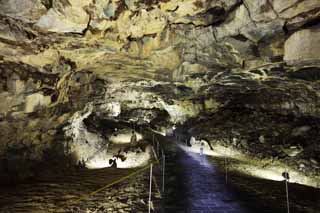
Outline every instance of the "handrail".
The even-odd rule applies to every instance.
[[[99,188],[96,190],[88,194],[81,196],[77,199],[68,201],[67,200],[66,205],[74,204],[87,199],[92,196],[108,188],[124,181],[130,178],[140,174],[146,170],[150,168],[152,168],[153,164],[158,164],[160,163],[159,158],[162,162],[162,167],[159,168],[162,170],[162,194],[164,191],[164,181],[165,173],[164,175],[165,167],[165,156],[164,151],[162,147],[160,147],[160,143],[158,139],[154,137],[154,133],[155,132],[151,131],[153,138],[153,142],[156,141],[157,145],[157,154],[155,151],[154,153],[156,160],[151,161],[149,164],[123,177],[104,186]],[[154,181],[157,189],[160,194],[161,197],[163,197],[156,182],[157,181]],[[155,177],[152,176],[152,171],[151,169],[150,183],[151,185],[151,179]],[[151,204],[151,200],[149,200],[149,212],[150,210]],[[161,158],[157,155],[162,154]],[[150,193],[149,198],[151,195],[151,191],[148,193]],[[98,152],[100,151],[102,150],[98,150]],[[105,146],[102,147],[105,148]]]
[[[117,180],[102,187],[88,194],[86,194],[75,200],[72,200],[66,203],[69,205],[72,204],[77,203],[86,199],[106,189],[107,188],[108,188],[115,185],[128,179],[139,174],[140,174],[146,170],[153,164],[157,164],[160,162],[157,160],[155,160],[153,161],[147,165],[136,171],[131,173],[130,174],[123,177]]]
[[[160,168],[161,172],[161,180],[162,178],[161,185],[161,192],[164,193],[165,191],[165,170],[166,162],[165,164],[166,158],[165,152],[163,148],[163,147],[160,146],[160,141],[155,137],[155,133],[151,130],[153,129],[148,129],[151,131],[152,137],[153,152],[156,158],[162,162],[162,164]],[[153,142],[156,142],[157,152],[155,152],[154,147],[155,147],[155,143]]]

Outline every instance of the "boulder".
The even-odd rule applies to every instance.
[[[64,8],[62,12],[56,9],[52,8],[47,12],[47,14],[41,17],[35,25],[45,31],[62,33],[66,33],[70,32],[75,33],[81,33],[87,28],[89,20],[89,15],[80,7],[70,7],[70,6]]]
[[[306,64],[315,63],[319,64],[320,62],[320,29],[305,29],[297,32],[290,36],[285,43],[284,49],[285,49],[284,55],[284,59],[288,64],[293,65]]]
[[[216,35],[217,39],[221,39],[228,36],[235,36],[239,34],[242,28],[243,28],[252,23],[252,19],[251,21],[248,11],[244,5],[241,5],[241,6],[237,8],[233,14],[231,14],[232,18],[229,22],[226,22],[216,27]]]
[[[48,106],[51,102],[51,97],[49,96],[44,96],[44,95],[40,93],[36,93],[31,95],[30,95],[26,97],[26,99],[25,112],[28,113],[33,112],[38,109],[36,108],[39,107]]]
[[[47,10],[45,6],[41,3],[41,0],[27,0],[23,1],[19,0],[0,0],[0,5],[1,5],[0,9],[0,13],[1,15],[5,15],[18,19],[28,22],[36,22],[41,16],[45,14]]]
[[[265,143],[265,138],[262,134],[260,137],[259,135],[259,142],[261,143]]]
[[[277,18],[277,14],[276,14],[268,0],[258,0],[260,1],[252,0],[243,0],[244,3],[248,9],[250,13],[252,19],[256,22],[269,21],[274,19]]]

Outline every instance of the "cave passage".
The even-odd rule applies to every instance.
[[[256,212],[283,213],[290,207],[290,213],[320,213],[320,0],[0,0],[0,213],[57,213],[146,213],[150,207],[153,212],[173,213],[186,212],[231,213]],[[154,138],[158,139],[168,158],[165,179],[166,190],[161,194],[161,164],[154,165],[152,179],[146,171],[135,174],[155,160],[154,151]],[[148,200],[149,180],[152,180],[152,203]],[[205,156],[200,156],[202,146]]]
[[[171,199],[183,199],[185,203],[182,202],[179,206],[165,207],[166,211],[165,212],[218,212],[237,212],[242,213],[249,212],[247,208],[243,206],[239,197],[226,183],[224,177],[211,162],[209,162],[206,156],[202,156],[198,153],[194,153],[186,151],[181,147],[184,145],[175,145],[176,159],[175,167],[180,167],[179,181],[181,182],[181,188],[179,192],[176,193],[181,195]],[[170,201],[171,197],[168,198]]]
[[[226,181],[225,158],[216,158],[209,155],[200,155],[199,151],[195,152],[183,141],[179,141],[174,137],[166,138],[166,148],[168,161],[167,166],[168,172],[167,191],[163,203],[162,212],[197,212],[252,213],[258,212],[271,213],[279,213],[287,211],[284,181],[274,181],[245,175],[245,173],[236,172],[229,167],[229,173]],[[291,183],[289,186],[291,195],[290,200],[291,204],[290,209],[293,212],[316,212],[319,208],[320,190],[314,188]],[[229,164],[233,161],[228,159]],[[167,142],[171,142],[170,146]]]
[[[166,158],[165,192],[160,194],[161,178],[160,168],[155,165],[153,178],[152,193],[153,212],[177,212],[244,213],[253,213],[257,212],[272,213],[287,212],[284,182],[259,178],[240,172],[231,167],[231,163],[237,168],[237,161],[228,158],[230,165],[227,182],[225,170],[225,156],[218,156],[207,155],[211,150],[210,146],[205,146],[204,155],[200,155],[199,145],[185,143],[184,135],[180,134],[178,138],[170,136],[165,137],[154,133],[151,138],[149,132],[143,135],[151,145],[153,136],[159,141],[161,149],[165,152]],[[3,212],[137,212],[148,212],[149,170],[145,170],[130,178],[123,180],[122,179],[139,170],[139,167],[127,169],[115,168],[89,169],[69,167],[69,169],[55,173],[41,172],[37,177],[16,185],[3,186],[0,190],[0,206]],[[315,188],[289,182],[290,196],[290,208],[292,212],[316,212],[319,207],[320,190]],[[96,193],[96,191],[112,183],[115,184]],[[115,152],[109,148],[110,153]]]

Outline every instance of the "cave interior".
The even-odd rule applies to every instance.
[[[23,0],[0,0],[0,212],[224,212],[232,213],[253,212],[297,212],[320,213],[320,0]],[[151,163],[153,167],[153,179],[149,177]]]

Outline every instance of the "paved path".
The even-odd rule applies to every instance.
[[[215,167],[207,160],[206,156],[201,156],[197,153],[193,153],[183,149],[183,152],[181,149],[179,164],[186,169],[184,173],[186,182],[185,183],[187,187],[188,211],[195,212],[207,212],[242,213],[249,212],[245,208],[241,206],[234,192],[231,191],[226,185],[224,176],[221,174],[219,174]]]
[[[167,180],[167,189],[163,212],[167,213],[168,212],[213,213],[241,213],[262,212],[255,209],[248,209],[245,199],[240,199],[239,195],[228,186],[225,182],[225,178],[224,174],[219,173],[213,164],[207,160],[206,156],[201,156],[197,153],[188,152],[183,146],[172,144],[167,151],[168,155],[168,168],[169,172]]]

